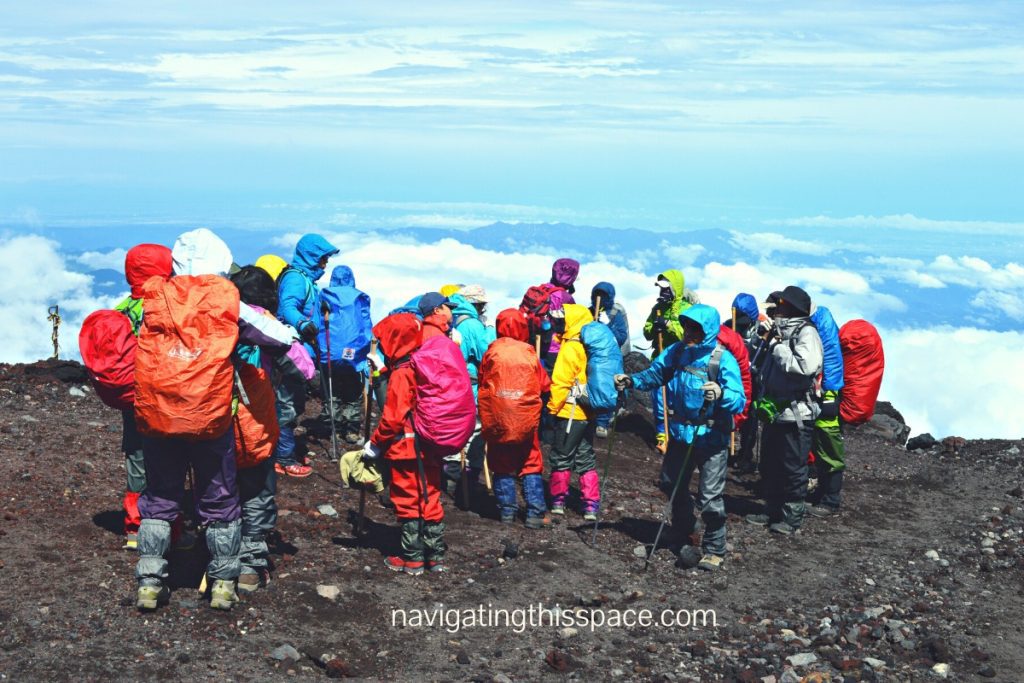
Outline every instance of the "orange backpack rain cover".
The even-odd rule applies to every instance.
[[[238,469],[253,467],[268,459],[273,453],[280,433],[276,413],[276,399],[271,380],[264,369],[248,364],[242,364],[238,369],[240,380],[249,402],[248,406],[239,400],[234,422],[236,463]]]
[[[135,372],[135,411],[139,431],[144,435],[160,437],[180,437],[192,440],[208,440],[222,435],[231,427],[234,372],[231,356],[238,339],[239,294],[237,288],[227,279],[214,275],[176,276],[167,282],[152,277],[144,286],[144,317],[139,336]]]
[[[479,371],[478,404],[483,436],[488,443],[509,444],[531,441],[540,421],[542,405],[540,380],[538,376],[536,351],[531,345],[512,338],[502,337],[493,342],[483,357]]]

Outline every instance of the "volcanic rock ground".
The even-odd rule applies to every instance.
[[[328,440],[308,439],[316,474],[304,480],[281,479],[279,535],[274,544],[275,577],[270,589],[243,599],[232,613],[213,612],[195,593],[205,560],[203,548],[172,554],[174,591],[169,606],[147,615],[134,610],[133,554],[122,549],[120,499],[125,482],[117,413],[100,404],[73,363],[42,363],[29,366],[0,366],[0,678],[7,680],[310,680],[344,676],[405,680],[533,681],[537,680],[808,681],[1024,680],[1024,516],[1020,441],[970,441],[958,449],[909,452],[860,429],[847,433],[848,467],[843,514],[825,521],[809,519],[800,535],[783,539],[743,522],[741,514],[758,506],[753,477],[730,476],[727,495],[730,554],[724,570],[712,574],[676,569],[670,551],[660,550],[646,573],[637,550],[652,542],[665,500],[654,487],[659,459],[650,445],[653,431],[642,406],[624,420],[614,443],[605,519],[592,548],[589,527],[573,512],[551,531],[535,531],[499,524],[486,500],[472,512],[459,511],[446,497],[450,573],[412,577],[387,571],[381,559],[398,548],[394,515],[371,500],[367,540],[355,540],[351,523],[359,494],[340,488],[337,470],[326,462]],[[433,608],[441,602],[447,608],[547,606],[571,610],[714,610],[718,625],[668,628],[531,628],[519,633],[500,628],[443,629],[392,626],[392,608]],[[325,503],[338,510],[336,518],[317,511]],[[599,440],[601,467],[610,443]],[[307,419],[320,410],[312,400]]]

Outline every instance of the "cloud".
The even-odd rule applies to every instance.
[[[76,261],[93,270],[106,269],[123,270],[127,251],[121,247],[107,252],[103,252],[87,251],[75,257]]]
[[[840,218],[822,215],[796,218],[765,220],[764,224],[803,227],[813,227],[847,229],[895,229],[940,232],[948,232],[1018,236],[1024,232],[1024,223],[969,220],[937,220],[918,217],[912,214],[896,214],[883,216],[861,215]]]
[[[789,238],[777,233],[744,233],[732,232],[731,245],[768,257],[777,252],[788,252],[811,255],[825,255],[833,249],[832,245],[825,243],[815,243]]]

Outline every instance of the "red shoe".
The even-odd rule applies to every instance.
[[[420,575],[424,573],[424,563],[421,561],[409,561],[397,556],[389,556],[385,558],[385,566],[393,571],[406,573],[412,575]]]
[[[308,466],[297,463],[285,466],[275,463],[275,472],[278,474],[287,475],[292,477],[301,478],[309,476],[312,472],[312,468]]]

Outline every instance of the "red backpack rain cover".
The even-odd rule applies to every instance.
[[[532,441],[539,424],[542,406],[540,379],[538,375],[536,350],[528,344],[509,337],[502,337],[492,343],[483,357],[479,371],[478,400],[482,433],[487,443],[514,444]]]
[[[248,406],[239,399],[234,422],[236,464],[238,469],[253,467],[268,459],[273,454],[279,435],[279,425],[276,414],[276,397],[270,378],[263,368],[244,363],[238,367],[239,379],[249,402]]]
[[[110,407],[123,410],[132,408],[134,401],[134,377],[137,342],[130,320],[124,313],[114,310],[98,310],[89,315],[83,322],[79,336],[79,347],[84,366],[88,371],[91,382],[101,400]]]
[[[840,415],[843,421],[849,424],[859,424],[867,421],[873,416],[875,404],[879,393],[884,371],[884,355],[882,341],[877,329],[870,323],[864,320],[851,320],[840,328],[839,334],[844,366],[844,386],[841,392]]]
[[[457,453],[468,443],[475,426],[476,412],[471,383],[465,361],[457,345],[443,334],[429,339],[410,356],[416,384],[416,402],[413,413],[416,432],[422,443],[432,454],[444,456]]]

